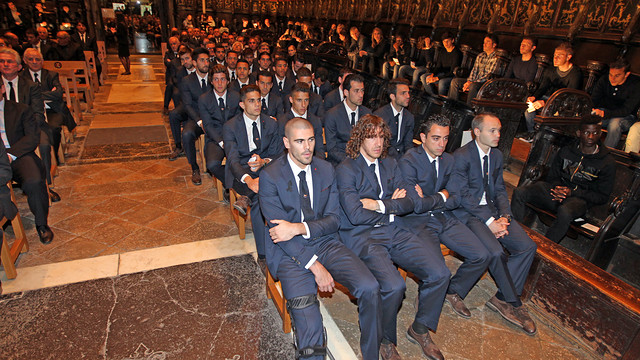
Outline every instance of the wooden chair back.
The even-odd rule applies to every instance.
[[[15,268],[15,262],[20,254],[28,251],[29,248],[23,224],[19,212],[18,212],[12,221],[4,217],[0,221],[0,226],[4,226],[9,221],[15,235],[15,239],[9,247],[4,231],[2,235],[3,239],[0,254],[1,263],[8,279],[15,279],[17,275],[17,272]],[[11,180],[7,183],[10,193],[12,202],[16,204],[15,194],[14,194]]]

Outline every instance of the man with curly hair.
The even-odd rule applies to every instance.
[[[391,130],[382,118],[369,114],[361,117],[351,132],[351,137],[346,146],[346,157],[336,170],[342,212],[340,234],[342,241],[365,263],[380,285],[382,300],[382,328],[383,336],[380,351],[382,359],[398,359],[396,327],[398,310],[402,302],[406,285],[395,264],[412,273],[420,279],[418,304],[415,319],[407,332],[408,339],[420,345],[426,356],[431,359],[443,359],[443,355],[431,338],[429,331],[436,329],[449,281],[450,272],[446,266],[437,241],[424,241],[396,225],[394,217],[412,212],[414,208],[413,201],[407,195],[407,186],[394,158],[387,157]]]

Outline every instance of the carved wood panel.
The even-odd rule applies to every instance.
[[[624,30],[629,23],[636,8],[637,2],[626,0],[615,0],[614,2],[612,11],[608,21],[607,26],[609,31],[620,32],[624,31]]]

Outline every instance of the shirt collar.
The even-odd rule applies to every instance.
[[[361,154],[361,155],[367,164],[367,166],[370,166],[371,164],[375,164],[377,168],[378,166],[378,159],[376,159],[372,162],[369,161],[365,156]]]
[[[394,106],[390,103],[390,107],[392,108],[393,115],[394,117],[399,114],[402,116],[403,110],[405,108],[403,108],[399,111],[396,110]]]
[[[213,93],[214,92],[216,99],[217,100],[219,101],[220,97],[221,98],[226,101],[226,96],[228,92],[226,89],[225,92],[221,96],[217,94],[217,93],[214,89]]]
[[[307,117],[308,111],[307,111],[303,114],[298,114],[293,108],[292,106],[291,110],[294,116],[294,117],[298,117],[306,119]]]
[[[436,158],[431,157],[429,153],[423,148],[423,150],[427,156],[429,160],[430,164],[431,163],[435,160],[437,160],[437,156]]]
[[[38,71],[39,72],[34,72],[30,70],[29,69],[30,76],[31,74],[31,79],[33,79],[35,73],[36,74],[37,74],[39,79],[40,79],[41,82],[42,80],[42,75],[41,77],[42,70]]]
[[[294,163],[291,157],[291,153],[287,154],[287,159],[293,173],[296,178],[297,178],[299,173],[302,171],[306,171],[306,175],[310,175],[310,169],[311,169],[310,165],[308,165],[304,168],[300,168],[297,164]]]
[[[480,147],[477,141],[478,140],[474,140],[475,145],[476,144],[480,157],[481,158],[482,158],[486,155],[488,156],[490,153],[491,149],[490,147],[489,152],[485,153]]]
[[[252,124],[254,122],[259,122],[260,118],[258,115],[258,117],[255,121],[251,119],[247,116],[245,112],[243,112],[243,118],[246,124]]]
[[[198,82],[201,83],[203,79],[204,81],[205,79],[205,83],[207,83],[207,75],[203,76],[205,77],[200,77],[200,76],[196,71],[196,75],[198,79]]]
[[[268,104],[269,97],[269,93],[263,97],[261,98],[264,99]]]
[[[343,101],[343,104],[345,108],[347,113],[349,116],[350,118],[350,114],[355,111],[356,115],[356,119],[359,119],[359,105],[358,107],[357,105],[355,110],[352,110],[346,103],[346,101]]]
[[[186,70],[188,74],[194,73],[196,71],[195,67],[193,68],[191,69],[193,70],[189,70],[185,68],[185,70]]]

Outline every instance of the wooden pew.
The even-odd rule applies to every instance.
[[[98,50],[98,59],[102,65],[103,67],[101,75],[100,73],[101,80],[101,84],[105,84],[107,70],[106,51],[105,42],[103,41],[96,41]]]
[[[77,90],[85,94],[85,98],[88,110],[93,108],[94,95],[92,81],[87,63],[84,61],[44,61],[43,67],[46,69],[58,72],[65,71],[71,71],[75,74]],[[80,84],[77,80],[80,79],[84,79],[84,84]]]
[[[97,65],[95,55],[92,51],[84,51],[85,60],[89,69],[93,87],[93,92],[99,92],[100,78],[99,80],[97,69]]]
[[[207,171],[206,164],[206,159],[204,150],[205,148],[205,134],[201,134],[196,141],[196,148],[199,152],[202,165],[204,171]],[[218,198],[218,201],[224,201],[224,188],[221,180],[216,178],[212,175],[214,179],[216,186]],[[225,164],[227,159],[225,158],[222,163]]]
[[[15,268],[15,262],[20,254],[28,251],[29,248],[24,228],[19,212],[18,212],[13,220],[10,220],[11,226],[15,235],[15,239],[10,247],[4,232],[3,230],[3,239],[1,249],[0,259],[8,279],[15,279],[17,275],[17,272]],[[10,180],[7,184],[10,191],[11,200],[15,205],[16,201],[15,196]],[[5,216],[0,221],[0,226],[4,227],[4,225],[9,221]]]

